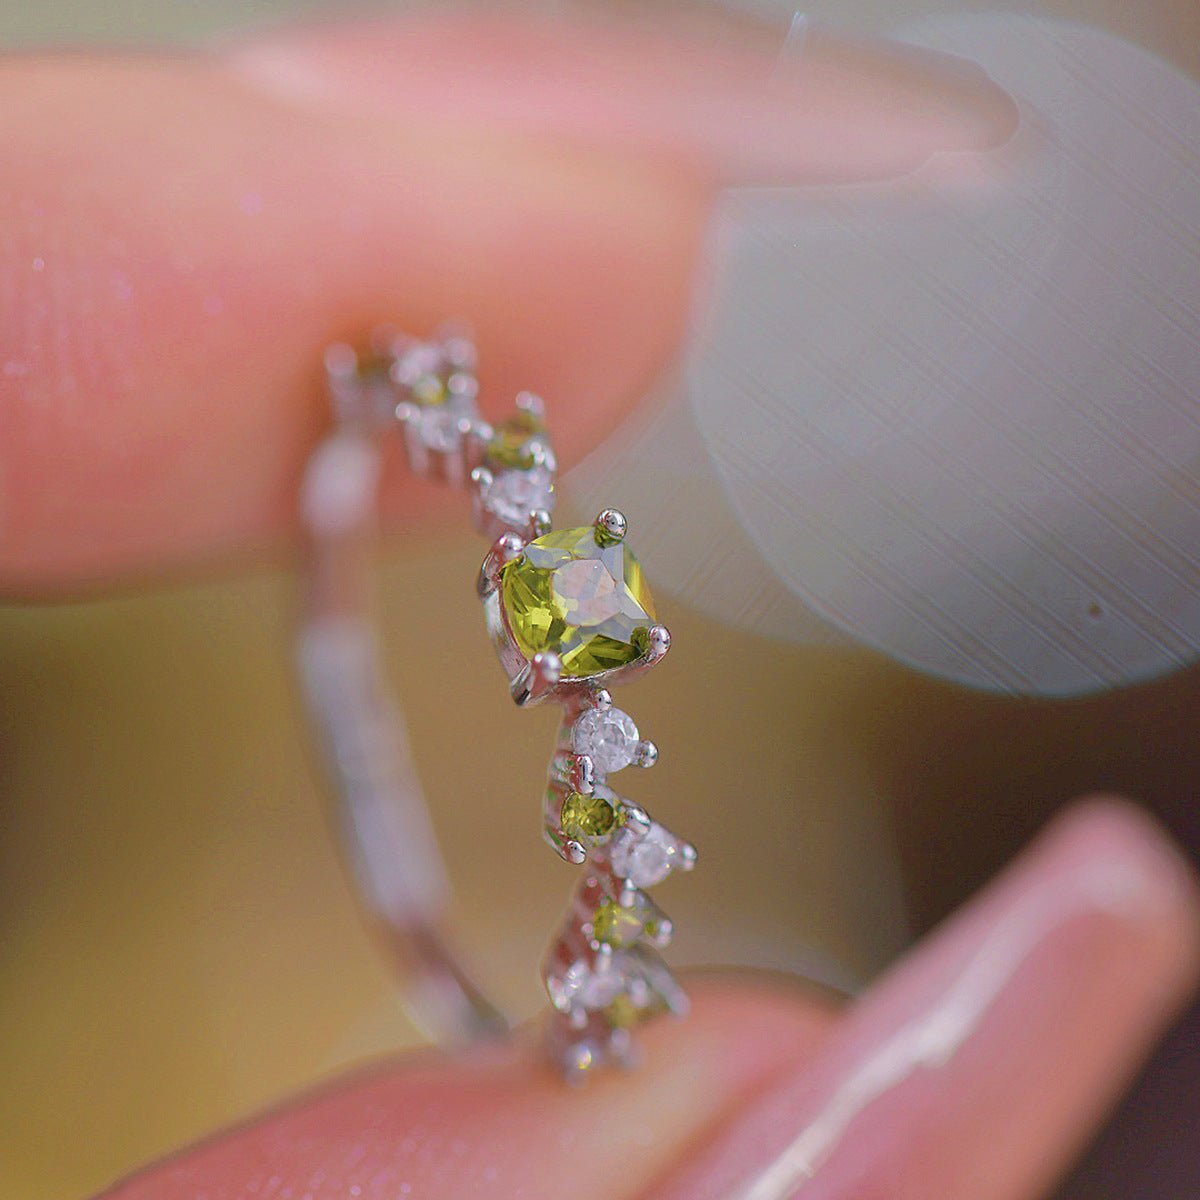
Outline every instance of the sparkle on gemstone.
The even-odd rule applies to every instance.
[[[573,742],[575,753],[589,755],[598,771],[607,774],[625,768],[635,761],[639,743],[639,732],[631,717],[619,708],[591,708],[579,717],[574,727]]]
[[[594,969],[582,961],[573,962],[563,974],[559,985],[562,995],[568,1002],[574,1000],[589,1009],[603,1008],[625,991],[628,981],[623,962],[615,961],[622,956],[614,956],[614,960],[602,965],[601,969]]]
[[[501,472],[486,486],[482,497],[485,507],[506,524],[516,529],[522,529],[528,523],[531,511],[540,509],[551,512],[554,502],[553,480],[549,472],[540,467],[529,471],[509,470]]]
[[[610,834],[620,823],[618,811],[612,800],[600,795],[587,795],[577,792],[571,792],[564,798],[560,811],[560,828],[567,837],[602,838]]]
[[[630,827],[624,828],[612,842],[609,853],[609,861],[615,874],[641,888],[651,888],[666,878],[674,867],[677,850],[675,839],[657,822],[653,822],[649,830],[642,834]]]
[[[592,526],[549,533],[529,543],[522,555],[503,569],[501,595],[510,628],[519,647],[528,658],[541,651],[554,651],[562,659],[564,677],[585,677],[629,663],[640,657],[645,633],[655,621],[654,603],[635,556],[625,543],[598,545]]]

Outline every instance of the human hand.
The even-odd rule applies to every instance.
[[[669,360],[686,319],[707,213],[723,184],[877,179],[915,168],[936,152],[983,150],[1009,136],[1015,117],[1010,98],[970,65],[943,55],[809,34],[803,54],[782,58],[782,32],[682,16],[667,30],[657,21],[432,15],[287,34],[199,56],[70,55],[11,57],[0,72],[0,95],[10,119],[2,129],[6,286],[0,293],[0,588],[32,595],[260,552],[292,531],[300,466],[325,421],[318,371],[321,346],[386,319],[419,333],[451,314],[470,318],[482,351],[484,397],[532,388],[552,399],[560,456],[568,463],[599,441]],[[417,510],[420,487],[396,485],[396,512]]]
[[[331,1088],[155,1167],[116,1188],[107,1200],[348,1200],[395,1200],[397,1196],[601,1200],[625,1196],[661,1200],[862,1200],[875,1196],[896,1200],[1033,1200],[1044,1195],[1094,1129],[1163,1027],[1194,987],[1200,956],[1200,915],[1195,880],[1161,835],[1134,809],[1110,801],[1086,804],[1061,819],[1005,874],[856,1002],[842,1009],[792,983],[735,977],[696,982],[693,1014],[685,1022],[662,1021],[644,1031],[645,1062],[633,1075],[608,1074],[572,1091],[546,1066],[531,1036],[485,1045],[457,1057],[419,1053]]]
[[[752,29],[631,34],[598,21],[551,27],[520,19],[433,20],[277,38],[200,59],[34,58],[10,61],[0,85],[21,121],[2,132],[10,170],[3,408],[0,412],[0,571],[9,592],[38,593],[177,568],[279,545],[291,528],[298,469],[322,421],[315,369],[319,347],[385,316],[420,330],[447,313],[467,313],[480,334],[491,395],[529,384],[553,397],[567,459],[599,439],[668,359],[684,321],[707,211],[723,183],[880,178],[912,168],[936,151],[982,150],[1004,138],[1014,117],[1007,97],[961,65],[814,37],[798,71],[776,70],[779,46]],[[761,1172],[893,1033],[946,995],[977,950],[1029,894],[1046,899],[1034,938],[944,1068],[922,1067],[855,1117],[808,1186],[810,1195],[1034,1195],[1062,1164],[1192,981],[1196,922],[1184,875],[1169,852],[1129,814],[1108,810],[1079,820],[982,915],[951,932],[845,1016],[781,988],[725,982],[699,986],[693,1018],[648,1032],[646,1069],[566,1097],[520,1039],[459,1060],[426,1058],[338,1090],[140,1177],[116,1195],[196,1196],[532,1195],[722,1195]],[[1095,856],[1146,883],[1132,917],[1078,892],[1073,855]],[[416,486],[397,484],[397,512],[420,503]]]

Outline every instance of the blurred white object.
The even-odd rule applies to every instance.
[[[685,358],[682,389],[650,422],[659,435],[620,468],[605,450],[567,482],[591,495],[602,478],[612,491],[665,501],[662,545],[642,545],[656,579],[698,605],[758,632],[801,640],[849,635],[924,671],[990,690],[1052,695],[1085,693],[1149,678],[1192,661],[1200,648],[1200,86],[1163,61],[1099,31],[1011,14],[933,18],[901,36],[978,61],[1022,103],[1023,123],[1012,147],[969,164],[936,160],[900,186],[753,190],[731,194],[715,229],[710,301]]]

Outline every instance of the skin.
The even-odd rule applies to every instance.
[[[485,395],[504,396],[525,385],[553,396],[567,460],[595,443],[668,362],[686,320],[708,212],[725,184],[888,179],[943,154],[951,174],[1012,134],[1014,103],[970,64],[893,47],[814,36],[799,67],[780,64],[781,31],[695,18],[667,29],[572,12],[550,25],[525,15],[449,16],[292,32],[191,57],[24,56],[0,65],[0,152],[6,165],[0,247],[0,582],[9,596],[52,597],[287,551],[293,533],[296,478],[325,420],[316,369],[321,346],[387,317],[420,332],[448,314],[468,314],[480,338]],[[1116,801],[1094,801],[1061,820],[994,885],[848,1009],[778,981],[698,980],[692,1018],[646,1029],[644,1068],[570,1093],[542,1064],[531,1032],[458,1055],[420,1054],[306,1097],[137,1175],[108,1194],[118,1200],[451,1197],[729,1197],[775,1177],[775,1197],[1040,1196],[1066,1166],[1195,985],[1200,959],[1196,884],[1161,832]],[[795,1138],[830,1113],[865,1066],[907,1038],[978,961],[1007,965],[949,1052],[900,1074],[860,1106],[803,1180],[777,1174]],[[430,501],[420,485],[397,480],[390,496],[399,527]],[[1078,888],[1092,869],[1130,883],[1121,905]],[[1017,956],[1005,959],[1003,932],[1029,910]]]
[[[317,375],[319,348],[335,337],[358,337],[383,315],[409,330],[426,330],[450,313],[468,313],[479,339],[485,396],[504,397],[525,386],[561,400],[562,449],[568,461],[596,443],[667,362],[686,318],[701,239],[716,189],[724,183],[887,177],[919,165],[933,153],[978,150],[1006,138],[1015,118],[1010,98],[965,63],[878,46],[815,39],[803,70],[777,71],[782,33],[750,26],[631,30],[586,17],[548,26],[526,18],[433,16],[417,21],[303,32],[196,57],[15,57],[0,65],[0,152],[6,165],[2,209],[4,284],[0,294],[0,583],[10,594],[43,595],[277,550],[292,531],[299,469],[326,417]],[[421,489],[397,483],[395,511],[412,514]],[[469,82],[449,96],[439,80],[456,72]]]

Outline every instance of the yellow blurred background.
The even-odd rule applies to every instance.
[[[291,572],[267,568],[235,578],[179,583],[92,602],[0,611],[0,1200],[79,1200],[136,1165],[357,1061],[414,1043],[383,959],[360,921],[330,834],[320,773],[307,742],[291,677],[289,630],[295,598]],[[640,685],[635,716],[664,752],[653,774],[639,779],[636,797],[700,846],[703,869],[662,889],[679,931],[673,960],[783,966],[850,989],[868,978],[1020,845],[1047,813],[1076,791],[1105,786],[1134,792],[1168,812],[1200,763],[1185,717],[1200,695],[1197,670],[1123,694],[1079,702],[1029,703],[980,696],[920,677],[865,650],[802,649],[744,636],[660,596],[658,606],[676,634],[670,669]],[[387,654],[458,892],[458,930],[481,975],[516,1015],[531,1015],[541,1004],[535,966],[574,876],[539,839],[539,799],[554,716],[514,710],[487,644],[472,586],[481,544],[468,535],[394,541],[381,571]],[[70,3],[0,4],[0,28],[11,42],[190,36],[275,12],[335,5]],[[1078,2],[1071,13],[1129,32],[1194,69],[1195,45],[1178,40],[1192,6],[1139,10]],[[851,14],[878,21],[882,8],[862,3]]]
[[[359,919],[327,826],[321,782],[303,732],[288,659],[294,581],[282,571],[166,589],[97,602],[0,613],[0,812],[0,1196],[80,1198],[133,1166],[359,1060],[415,1042],[380,954]],[[898,870],[909,867],[908,911],[921,927],[1009,856],[1059,801],[1097,784],[1168,800],[1200,767],[1186,715],[1200,700],[1199,672],[1089,702],[1036,703],[977,696],[916,676],[865,651],[800,650],[726,631],[665,596],[659,601],[676,634],[670,670],[639,685],[637,716],[663,748],[663,759],[635,794],[701,847],[703,868],[660,891],[680,930],[673,960],[783,966],[847,988],[868,977],[904,946],[911,918],[899,908]],[[515,710],[487,645],[471,583],[481,548],[465,535],[433,546],[416,537],[394,547],[380,578],[390,623],[385,647],[458,891],[458,933],[481,973],[515,1015],[531,1015],[541,1002],[534,968],[574,876],[540,841],[538,800],[554,715]],[[713,680],[729,680],[725,709],[715,703]]]
[[[285,573],[269,573],[84,604],[0,613],[1,740],[0,915],[0,1195],[79,1197],[132,1166],[361,1058],[414,1042],[381,956],[359,920],[329,832],[320,777],[304,735],[291,678],[288,637],[294,585]],[[671,670],[639,686],[637,717],[664,749],[661,764],[637,782],[636,796],[702,847],[704,869],[663,890],[680,932],[674,959],[787,966],[848,987],[895,954],[906,938],[893,852],[855,725],[840,718],[895,671],[866,655],[806,654],[725,631],[662,597],[676,637]],[[574,877],[539,839],[539,798],[555,723],[551,712],[517,712],[489,650],[471,584],[481,546],[467,535],[435,546],[414,539],[392,554],[380,580],[389,619],[387,654],[458,892],[458,930],[480,973],[516,1015],[531,1015],[541,1003],[535,967]],[[730,684],[727,710],[713,703],[713,679],[768,681],[750,691]]]

